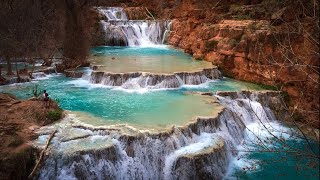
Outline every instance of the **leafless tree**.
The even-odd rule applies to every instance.
[[[320,159],[319,152],[319,84],[320,60],[319,47],[320,43],[319,38],[319,6],[318,1],[308,1],[300,0],[298,1],[286,1],[291,3],[279,11],[277,16],[273,17],[270,29],[270,33],[264,35],[260,34],[259,38],[249,42],[251,44],[251,52],[256,52],[251,55],[258,65],[259,69],[264,70],[271,78],[269,84],[275,86],[276,89],[283,92],[280,96],[281,102],[281,109],[287,114],[281,118],[293,129],[288,132],[280,132],[276,128],[268,126],[268,123],[260,121],[262,130],[263,128],[273,137],[266,140],[260,140],[258,138],[246,144],[257,144],[258,150],[252,150],[262,153],[278,153],[281,159],[276,159],[268,158],[263,160],[267,163],[278,161],[279,162],[287,162],[293,159],[298,162],[296,169],[301,172],[312,169],[318,172]],[[297,140],[302,140],[300,146],[291,144]],[[271,148],[267,146],[269,144],[277,145]],[[285,140],[284,135],[290,136]],[[247,147],[247,151],[251,151],[250,147]],[[245,170],[252,170],[251,166]],[[260,118],[260,113],[255,115]],[[315,177],[319,176],[319,174],[314,174]]]
[[[8,69],[7,74],[13,74],[11,65],[11,61],[16,57],[21,61],[32,63],[34,57],[44,57],[44,54],[52,54],[52,53],[61,42],[63,34],[63,27],[64,23],[62,18],[63,13],[61,0],[55,1],[51,1],[47,0],[43,1],[25,0],[26,1],[12,0],[4,1],[0,6],[0,16],[1,20],[0,25],[0,55],[6,59]]]

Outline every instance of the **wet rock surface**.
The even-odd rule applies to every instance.
[[[90,81],[96,84],[101,84],[111,86],[121,86],[126,89],[133,89],[138,87],[144,88],[148,86],[156,88],[177,88],[184,84],[189,85],[198,85],[206,82],[209,80],[213,80],[217,79],[222,78],[220,71],[215,67],[213,68],[209,68],[198,71],[190,72],[178,72],[171,74],[160,74],[143,72],[123,73],[113,73],[97,71],[92,71]]]
[[[0,85],[6,85],[10,84],[19,83],[30,82],[31,80],[32,79],[28,76],[20,76],[18,77],[14,76],[10,76],[5,78],[2,77],[1,82],[0,80]]]
[[[237,154],[236,146],[242,143],[244,136],[245,124],[260,121],[264,121],[269,122],[275,120],[273,114],[269,106],[273,103],[261,105],[258,101],[275,97],[278,92],[267,91],[263,92],[247,92],[242,93],[228,92],[223,92],[217,93],[218,102],[224,106],[215,116],[209,117],[199,117],[192,122],[180,127],[172,127],[171,129],[161,132],[155,132],[141,131],[138,129],[125,130],[124,126],[114,127],[96,127],[84,124],[71,117],[67,117],[60,123],[40,129],[38,133],[45,137],[53,129],[59,129],[52,147],[51,155],[46,161],[39,174],[39,179],[53,179],[58,177],[83,178],[89,179],[94,178],[129,179],[147,179],[151,178],[158,179],[220,179],[224,177],[231,157]],[[259,110],[264,113],[260,120],[258,120],[255,112]],[[75,133],[84,135],[76,138],[65,138]],[[36,141],[34,145],[42,148],[43,142]],[[60,167],[58,171],[50,167]],[[202,93],[195,93],[199,95]]]
[[[223,141],[219,142],[214,146],[209,147],[202,152],[191,154],[184,155],[177,160],[173,176],[173,179],[223,179],[224,175],[227,171],[228,159],[227,150],[225,146]]]

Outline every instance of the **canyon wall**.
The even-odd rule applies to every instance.
[[[182,49],[186,52],[192,54],[195,59],[202,59],[210,61],[219,66],[224,75],[241,80],[275,86],[279,90],[286,91],[285,99],[289,105],[288,109],[293,115],[293,120],[307,122],[318,127],[319,105],[319,88],[318,84],[319,78],[319,26],[318,22],[319,18],[317,2],[305,1],[298,2],[290,0],[280,2],[276,1],[260,0],[235,1],[203,0],[199,1],[187,0],[166,0],[155,1],[137,0],[123,5],[130,19],[148,19],[152,18],[172,20],[171,33],[168,39],[168,44]]]

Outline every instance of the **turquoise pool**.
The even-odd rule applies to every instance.
[[[245,83],[226,78],[197,86],[185,86],[179,89],[146,91],[142,92],[138,91],[127,92],[127,90],[90,84],[87,80],[67,78],[61,74],[50,78],[31,82],[30,83],[9,85],[0,87],[0,92],[11,93],[22,99],[30,98],[32,95],[32,89],[37,85],[40,90],[46,89],[52,99],[56,99],[62,108],[66,110],[83,112],[102,120],[98,124],[119,123],[127,123],[139,125],[143,124],[149,126],[157,126],[164,127],[174,125],[181,125],[197,116],[212,116],[215,112],[215,106],[208,102],[208,97],[187,94],[190,91],[209,91],[213,92],[220,91],[238,91],[244,89],[259,89],[259,87],[249,83]]]
[[[187,92],[196,91],[208,92],[225,91],[256,90],[264,90],[260,86],[227,78],[213,81],[198,85],[183,86],[179,89],[155,90],[126,90],[119,87],[108,87],[101,85],[91,84],[88,80],[67,78],[63,75],[55,75],[48,78],[40,79],[29,83],[0,86],[0,92],[11,93],[22,99],[26,99],[32,96],[32,90],[36,84],[41,90],[46,89],[52,99],[56,99],[62,108],[69,111],[85,115],[86,123],[94,125],[105,125],[123,123],[132,125],[138,127],[162,128],[184,124],[196,116],[210,116],[215,114],[219,107],[210,103],[211,97],[204,97],[190,94]],[[106,64],[106,68],[113,67],[114,64],[121,64],[116,68],[111,69],[115,71],[120,71],[124,68],[125,71],[136,71],[138,67],[146,68],[141,71],[165,72],[166,73],[183,70],[192,70],[206,66],[206,62],[196,61],[192,60],[190,56],[183,53],[177,50],[170,50],[163,48],[137,48],[97,47],[92,50],[92,63],[102,64],[97,60],[109,59]],[[249,147],[256,152],[241,153],[230,165],[231,173],[224,179],[318,179],[319,175],[318,170],[319,166],[309,169],[296,169],[307,163],[302,158],[294,158],[284,153],[264,153],[258,152],[258,148],[253,145]],[[291,144],[302,149],[306,146],[305,142],[298,140],[291,140]],[[142,60],[130,67],[129,65],[135,58]],[[180,60],[178,67],[172,62],[175,58]],[[249,170],[244,170],[243,167],[254,168]],[[278,145],[270,143],[271,147]]]
[[[166,47],[168,46],[152,47],[145,48],[137,47],[118,47],[102,46],[100,47],[96,47],[91,50],[91,57],[89,58],[92,65],[101,65],[105,66],[98,69],[104,71],[117,73],[132,72],[140,72],[163,73],[169,73],[185,71],[193,71],[205,68],[213,67],[210,62],[204,61],[193,60],[191,56],[179,50]]]

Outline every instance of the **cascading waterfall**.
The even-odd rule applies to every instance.
[[[235,97],[228,96],[217,96],[218,101],[226,107],[221,111],[217,117],[198,117],[197,121],[184,127],[173,127],[171,131],[164,133],[156,134],[140,133],[137,135],[127,135],[116,132],[112,129],[104,129],[100,127],[89,127],[72,124],[76,121],[70,117],[66,118],[64,128],[59,125],[57,136],[54,140],[52,154],[45,162],[43,167],[40,172],[39,179],[150,179],[196,179],[200,177],[207,179],[222,179],[226,173],[231,160],[237,153],[237,146],[244,141],[246,135],[245,127],[251,123],[269,122],[275,120],[270,108],[259,103],[259,96],[265,96],[265,94],[252,93],[249,97],[239,94]],[[69,139],[65,137],[72,132],[77,132],[78,136]],[[80,144],[86,147],[79,148]]]
[[[220,71],[215,67],[207,65],[200,68],[195,68],[188,72],[179,72],[185,70],[180,70],[169,72],[169,74],[159,73],[151,73],[150,69],[145,70],[135,69],[131,71],[124,71],[120,73],[113,72],[112,69],[104,71],[103,70],[99,71],[99,68],[93,68],[94,70],[91,74],[90,83],[96,84],[100,84],[108,86],[116,86],[125,89],[155,89],[178,88],[184,85],[197,85],[205,83],[211,80],[222,78]],[[111,46],[134,46],[151,47],[155,45],[164,44],[167,36],[169,35],[171,22],[162,20],[129,20],[123,8],[117,7],[109,7],[105,8],[99,7],[95,9],[103,16],[101,22],[105,35],[106,45]],[[113,52],[111,53],[116,57],[111,57],[111,59],[125,61],[124,57]],[[152,64],[151,59],[148,63],[145,56],[141,63]],[[167,54],[161,54],[160,58],[168,58]],[[136,57],[131,61],[135,61],[139,66],[140,61],[135,59]],[[112,65],[109,64],[105,66],[111,67]],[[160,65],[165,64],[165,60],[163,60],[164,63]]]
[[[98,11],[105,19],[101,21],[102,26],[105,33],[105,45],[110,46],[150,46],[165,43],[166,38],[170,29],[170,22],[162,20],[128,20],[127,16],[123,9],[124,8],[114,7],[103,8],[99,7],[101,8],[97,8]]]
[[[120,7],[113,7],[103,8],[99,7],[96,9],[108,19],[106,20],[128,20],[126,13],[122,10],[124,9]]]
[[[220,71],[216,68],[208,68],[201,71],[191,72],[179,72],[172,74],[158,74],[137,72],[135,73],[111,73],[96,71],[92,71],[90,82],[96,84],[102,84],[108,86],[119,86],[125,89],[136,89],[147,88],[151,89],[172,88],[178,88],[184,85],[198,85],[206,82],[212,80],[218,79],[222,77]]]

